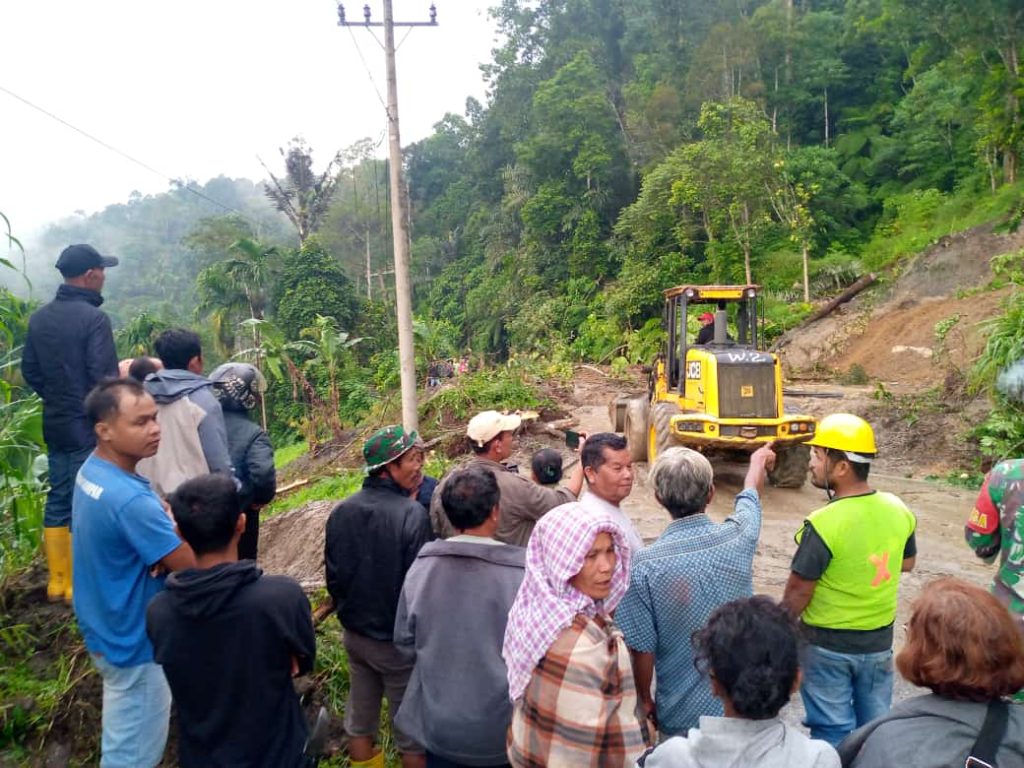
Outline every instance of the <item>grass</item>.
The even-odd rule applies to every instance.
[[[510,364],[504,367],[466,374],[459,377],[454,386],[442,390],[425,402],[420,409],[420,422],[429,432],[444,429],[445,425],[464,424],[472,414],[489,409],[537,409],[551,404],[540,394],[531,371],[518,369]],[[532,367],[532,360],[520,364],[526,367]]]
[[[261,516],[265,519],[297,508],[314,501],[333,500],[340,500],[356,492],[361,487],[364,474],[355,469],[321,479],[276,499],[267,506]]]
[[[274,463],[276,469],[281,470],[292,462],[308,452],[308,444],[304,441],[301,441],[275,449],[274,454]]]
[[[343,644],[343,631],[336,617],[332,615],[317,627],[317,658],[313,674],[318,689],[322,692],[324,704],[334,716],[342,716],[349,689],[348,659]],[[401,765],[398,753],[394,746],[388,714],[387,702],[384,703],[381,714],[381,724],[380,742],[385,753],[386,764],[390,768],[397,768]],[[347,755],[340,754],[320,761],[321,768],[346,768],[351,765]],[[314,603],[327,598],[325,590],[313,599]]]
[[[984,482],[985,474],[979,471],[966,472],[951,471],[942,475],[928,475],[924,478],[930,481],[939,482],[959,488],[970,490],[979,490]]]
[[[1023,183],[1002,186],[994,193],[985,191],[965,190],[946,194],[934,189],[920,190],[894,196],[886,200],[884,213],[869,242],[864,246],[862,260],[868,270],[884,269],[902,258],[919,253],[943,237],[997,220],[1008,218],[1020,209],[1024,187]]]
[[[77,626],[70,612],[60,607],[36,606],[22,601],[20,594],[0,606],[0,765],[15,765],[37,764],[33,761],[62,711],[66,711],[79,683],[87,677],[96,674],[85,653]],[[13,594],[27,589],[22,583],[13,587]]]
[[[356,492],[361,488],[365,473],[360,470],[347,470],[320,479],[291,493],[276,499],[266,507],[261,516],[265,519],[297,508],[312,502],[330,500],[338,501]],[[451,460],[438,454],[429,454],[424,467],[424,474],[436,478],[442,477],[451,465]]]

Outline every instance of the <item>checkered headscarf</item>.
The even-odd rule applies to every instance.
[[[503,656],[507,666],[510,696],[513,701],[522,695],[534,670],[563,629],[570,627],[577,613],[593,616],[599,613],[610,615],[625,594],[629,581],[630,550],[620,527],[607,512],[586,509],[576,501],[558,506],[543,516],[536,525],[527,545],[525,576],[511,609],[504,639]],[[612,534],[617,556],[609,597],[600,602],[579,591],[568,582],[581,571],[586,555],[601,532]]]

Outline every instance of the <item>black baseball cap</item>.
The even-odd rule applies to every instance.
[[[65,278],[77,277],[91,269],[112,267],[118,265],[119,261],[116,257],[103,256],[92,246],[85,244],[77,244],[69,246],[63,250],[58,259],[55,266]]]

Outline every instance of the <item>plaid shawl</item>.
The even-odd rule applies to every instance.
[[[538,665],[523,695],[515,704],[508,739],[508,757],[513,768],[616,768],[631,766],[646,746],[637,709],[637,697],[628,650],[622,634],[615,625],[603,617],[589,618],[581,615],[576,617],[571,627],[562,632]]]
[[[580,503],[572,502],[555,507],[539,520],[527,544],[525,576],[510,612],[502,651],[508,670],[510,698],[514,701],[521,696],[535,668],[562,630],[570,626],[578,614],[592,617],[602,613],[610,614],[625,594],[629,580],[630,551],[620,527],[606,511],[585,509]],[[601,532],[611,533],[618,555],[609,596],[604,601],[596,601],[568,583],[582,569],[585,557]]]

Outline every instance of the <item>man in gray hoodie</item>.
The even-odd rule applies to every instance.
[[[407,574],[401,594],[395,623],[394,642],[414,649],[415,665],[395,721],[399,728],[427,750],[427,766],[507,766],[506,737],[511,715],[506,669],[501,652],[508,614],[524,576],[525,550],[494,539],[499,523],[499,484],[492,470],[473,464],[448,476],[441,494],[441,504],[458,536],[425,544]]]
[[[137,472],[149,480],[158,494],[166,497],[185,481],[209,473],[220,473],[233,476],[233,472],[222,408],[213,391],[213,382],[202,375],[203,361],[200,337],[192,331],[178,328],[162,332],[155,341],[155,349],[165,369],[148,376],[143,385],[158,405],[161,431],[161,445],[156,455],[139,463]]]

